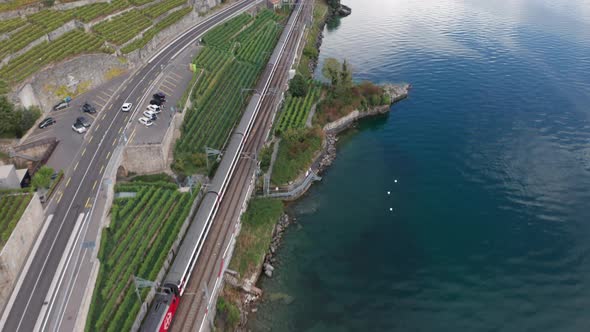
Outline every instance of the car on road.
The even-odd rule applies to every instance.
[[[147,108],[147,110],[152,112],[156,114],[159,114],[161,111],[161,107],[160,107],[156,105],[148,105]]]
[[[61,101],[53,106],[52,109],[55,111],[61,110],[67,108],[69,105],[69,103],[64,101]]]
[[[151,111],[144,111],[143,113],[144,117],[145,117],[153,121],[157,119],[157,117],[156,113],[155,113]]]
[[[166,97],[164,93],[160,92],[159,92],[155,94],[154,93],[153,98],[156,100],[158,100],[162,102],[166,102]]]
[[[81,124],[85,127],[90,127],[91,123],[88,119],[82,116],[76,119],[76,123],[80,123]]]
[[[87,128],[82,124],[78,122],[76,122],[72,125],[72,129],[76,132],[80,134],[82,134],[86,132],[87,130]]]
[[[48,117],[39,123],[39,128],[43,129],[57,122],[53,118],[52,117]]]
[[[138,121],[148,127],[152,125],[153,125],[153,123],[150,119],[145,117],[140,117]]]
[[[91,114],[96,113],[96,109],[90,103],[86,102],[81,106],[81,110],[84,112],[90,113]]]
[[[124,112],[129,112],[131,110],[132,104],[133,103],[124,103],[121,108],[121,111]]]

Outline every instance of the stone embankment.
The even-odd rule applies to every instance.
[[[270,246],[264,260],[263,267],[264,274],[268,277],[272,277],[275,267],[278,262],[276,257],[276,253],[281,243],[284,233],[287,228],[295,219],[291,218],[285,213],[279,220],[274,229]]]

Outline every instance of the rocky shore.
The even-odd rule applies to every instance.
[[[276,253],[281,243],[284,233],[287,228],[295,219],[286,214],[283,214],[276,225],[273,231],[272,239],[262,267],[265,276],[271,278],[275,269],[277,263]]]

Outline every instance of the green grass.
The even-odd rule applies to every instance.
[[[152,21],[147,18],[138,10],[131,10],[108,21],[101,22],[92,28],[95,32],[102,36],[107,40],[115,44],[120,45],[131,39],[137,35],[142,31],[151,25]]]
[[[16,17],[18,18],[9,19],[1,21],[0,22],[0,34],[9,32],[18,28],[26,24],[26,20],[22,19],[24,18]]]
[[[136,197],[115,199],[111,211],[111,225],[103,230],[98,258],[101,264],[86,325],[86,331],[129,331],[141,306],[134,289],[131,277],[136,276],[149,280],[154,280],[161,268],[178,233],[190,210],[192,203],[198,190],[194,191],[194,195],[177,191],[176,186],[160,182],[150,183],[137,183],[117,185],[116,191],[137,191]],[[147,295],[148,289],[143,289],[142,298]]]
[[[317,151],[321,149],[322,136],[320,130],[316,128],[289,129],[282,134],[282,138],[278,150],[277,158],[274,165],[271,180],[272,184],[277,185],[284,185],[297,178],[304,171],[311,166],[312,160]]]
[[[322,31],[322,25],[326,18],[328,13],[328,6],[325,0],[315,0],[315,3],[313,15],[313,24],[308,32],[302,57],[301,57],[297,71],[305,77],[311,79],[313,76],[309,68],[310,61],[315,60],[319,57],[319,52],[316,47],[316,43],[318,36]]]
[[[317,85],[314,85],[309,88],[306,96],[302,97],[296,97],[288,96],[285,101],[277,127],[279,133],[285,131],[290,128],[302,128],[305,126],[308,115],[314,103],[319,99],[321,92],[321,86]]]
[[[224,329],[221,331],[235,331],[240,321],[240,311],[236,304],[230,300],[226,300],[224,296],[219,296],[217,301],[216,308],[217,313],[215,319],[216,322],[215,327],[219,326],[220,320],[223,321],[223,325]]]
[[[263,262],[264,257],[270,245],[272,238],[272,232],[275,225],[283,213],[283,203],[279,200],[260,198],[250,200],[247,210],[242,216],[242,227],[236,243],[234,254],[230,264],[230,269],[239,272],[241,277],[250,277]]]
[[[104,42],[95,36],[77,29],[63,35],[51,42],[44,42],[34,47],[30,50],[13,59],[0,69],[0,79],[12,83],[20,82],[30,75],[36,72],[46,65],[55,62],[61,61],[72,56],[84,53],[98,52]]]
[[[187,0],[165,0],[152,5],[147,7],[143,9],[143,13],[148,17],[153,19],[158,17],[175,8],[187,4]]]
[[[131,182],[168,182],[176,184],[175,183],[177,182],[171,176],[165,173],[157,173],[159,174],[140,175],[136,176],[131,179]]]
[[[174,169],[180,172],[189,173],[203,172],[206,166],[205,147],[222,149],[230,132],[240,118],[243,109],[250,94],[248,90],[253,87],[278,39],[281,29],[276,23],[281,17],[266,10],[258,14],[259,18],[254,18],[247,14],[242,14],[207,33],[203,38],[205,45],[194,61],[197,68],[204,71],[191,96],[192,106],[187,112],[181,131],[182,135],[175,145],[175,158]]]
[[[143,34],[142,38],[137,39],[125,46],[121,49],[122,53],[127,54],[137,49],[144,47],[147,43],[153,39],[156,34],[174,24],[180,20],[185,16],[191,12],[192,7],[187,7],[174,12],[167,16],[159,22],[149,29]]]
[[[31,192],[20,190],[16,190],[13,192],[4,192],[0,193],[0,250],[3,248],[13,231],[33,196]]]

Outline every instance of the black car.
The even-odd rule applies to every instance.
[[[153,97],[154,99],[159,101],[164,102],[166,101],[166,97],[164,93],[160,92],[159,92],[153,95]]]
[[[162,105],[163,102],[159,100],[155,99],[152,99],[150,102],[151,105],[163,106]]]
[[[70,104],[64,101],[62,101],[54,105],[52,109],[55,111],[64,109],[68,107],[69,105]]]
[[[76,119],[76,123],[80,123],[81,124],[85,127],[89,127],[91,124],[91,123],[87,118],[83,117],[79,117]]]
[[[55,119],[51,118],[53,117],[49,117],[45,119],[39,124],[39,128],[41,128],[41,129],[49,126],[55,123],[56,123]]]
[[[96,109],[90,104],[87,102],[86,102],[82,105],[81,110],[84,112],[90,113],[91,114],[96,113]]]

